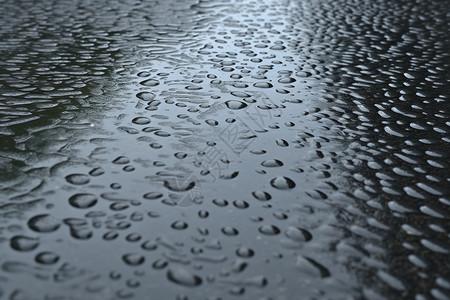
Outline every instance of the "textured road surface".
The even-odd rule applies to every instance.
[[[61,0],[4,0],[0,2],[0,264],[0,299],[6,299],[356,299],[450,299],[450,87],[450,17],[448,1],[364,0],[229,1]]]

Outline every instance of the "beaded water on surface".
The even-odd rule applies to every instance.
[[[138,1],[57,1],[5,0],[0,3],[0,55],[0,299],[299,299],[375,299],[449,299],[450,288],[449,259],[449,95],[449,17],[446,1],[351,1],[347,0],[247,1]]]

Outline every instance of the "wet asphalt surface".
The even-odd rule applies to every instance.
[[[362,1],[338,0],[258,1],[98,1],[49,1],[5,0],[0,3],[0,295],[0,299],[435,299],[450,299],[450,182],[450,123],[449,113],[450,17],[448,1]]]

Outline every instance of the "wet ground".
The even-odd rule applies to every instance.
[[[449,52],[450,46],[448,1],[354,1],[346,0],[248,1],[163,1],[113,0],[108,2],[85,0],[57,1],[5,0],[0,3],[0,172],[0,299],[450,299],[450,191]]]

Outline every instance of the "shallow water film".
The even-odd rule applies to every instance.
[[[278,299],[383,299],[450,300],[450,17],[447,0],[364,0],[110,0],[4,0],[0,2],[0,278],[0,300],[53,299]]]

